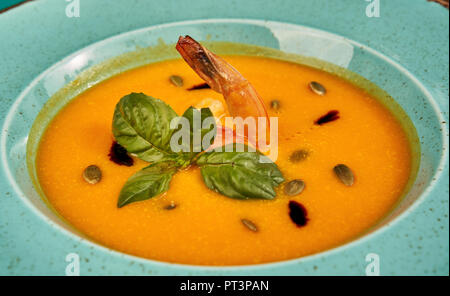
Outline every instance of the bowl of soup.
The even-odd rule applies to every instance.
[[[417,79],[397,62],[366,46],[324,31],[288,23],[253,20],[216,20],[212,19],[168,24],[127,32],[90,45],[68,56],[42,73],[22,93],[7,116],[5,125],[11,134],[2,141],[6,171],[19,195],[31,209],[60,232],[105,257],[116,257],[125,262],[137,262],[158,273],[248,272],[258,270],[280,269],[279,273],[289,273],[295,265],[306,262],[313,273],[323,258],[346,258],[357,254],[364,265],[366,254],[379,252],[380,234],[408,227],[403,220],[422,203],[445,165],[441,153],[443,148],[442,120],[432,96]],[[150,134],[154,126],[169,123],[158,108],[137,111],[139,105],[125,101],[131,96],[151,104],[159,104],[177,116],[182,116],[187,108],[208,108],[217,122],[233,113],[226,96],[209,85],[183,60],[175,48],[179,35],[191,35],[245,78],[257,92],[269,118],[276,118],[277,136],[277,154],[269,160],[270,172],[248,159],[240,162],[241,153],[236,151],[232,162],[226,159],[230,153],[203,151],[167,172],[160,170],[135,181],[133,177],[162,162],[139,148],[134,148],[136,137],[164,141],[164,134]],[[117,116],[127,118],[129,126],[117,133]],[[130,127],[146,122],[138,136]],[[120,202],[123,194],[131,196],[131,202]],[[421,103],[410,103],[413,97]],[[126,186],[133,181],[132,189]]]

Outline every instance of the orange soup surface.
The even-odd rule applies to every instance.
[[[108,154],[113,140],[111,125],[115,106],[121,97],[132,92],[141,92],[165,101],[180,115],[190,106],[194,106],[209,98],[223,102],[222,96],[209,89],[186,91],[187,87],[201,83],[200,79],[181,59],[161,62],[134,69],[111,78],[91,88],[74,99],[52,121],[42,138],[37,158],[38,179],[45,194],[56,211],[78,230],[100,244],[129,254],[162,261],[201,265],[239,265],[271,262],[295,258],[319,252],[340,245],[362,234],[389,212],[401,196],[409,179],[411,170],[411,151],[408,139],[400,123],[381,103],[354,85],[332,74],[297,64],[263,57],[227,56],[226,60],[238,69],[255,87],[265,102],[270,116],[278,116],[279,147],[276,163],[287,181],[301,178],[306,184],[303,193],[292,197],[284,194],[283,185],[277,187],[277,197],[273,200],[235,200],[211,191],[205,186],[198,168],[191,168],[175,174],[166,193],[148,200],[133,203],[118,209],[117,202],[120,190],[129,177],[148,164],[137,159],[132,167],[121,166],[109,160]],[[301,203],[307,211],[307,224],[300,228],[290,219],[288,204],[293,200]],[[354,172],[355,181],[352,187],[343,185],[333,172],[333,166],[345,163]],[[88,184],[82,177],[83,170],[93,163],[102,169],[103,179],[95,185]],[[330,110],[338,110],[341,117],[337,120],[320,126],[313,123]],[[327,88],[326,96],[319,96],[308,88],[309,81],[318,81]],[[291,153],[302,148],[309,152],[307,159],[293,164],[290,160]],[[184,78],[184,87],[177,87],[170,83],[168,77],[175,74]],[[241,218],[253,221],[259,228],[259,232],[251,232],[241,222]],[[270,102],[275,99],[281,103],[277,112],[270,108]],[[170,211],[163,208],[174,202],[178,206]]]

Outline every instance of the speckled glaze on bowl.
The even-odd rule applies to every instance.
[[[448,274],[448,62],[448,11],[434,4],[419,1],[409,2],[407,13],[395,4],[382,2],[380,18],[368,18],[365,13],[367,2],[343,1],[334,4],[329,1],[302,2],[296,1],[272,1],[262,6],[260,2],[212,4],[206,1],[195,1],[188,6],[170,1],[164,3],[138,2],[131,6],[125,1],[115,1],[113,6],[107,1],[82,1],[80,18],[66,18],[64,2],[44,0],[25,4],[0,16],[0,39],[11,42],[0,44],[0,78],[4,83],[0,84],[2,131],[0,144],[2,163],[0,186],[4,195],[0,202],[0,274],[64,274],[67,263],[65,259],[68,253],[78,253],[81,259],[81,275],[104,274],[187,275],[262,274],[266,275],[345,274],[364,275],[367,254],[376,252],[380,257],[381,274]],[[143,259],[116,252],[86,240],[66,225],[45,206],[32,183],[26,165],[26,145],[33,152],[38,142],[28,141],[29,130],[41,108],[54,93],[82,72],[112,57],[141,48],[156,45],[160,42],[174,43],[178,35],[188,33],[199,39],[231,41],[265,46],[319,58],[349,69],[374,82],[391,94],[407,113],[416,127],[421,143],[421,165],[417,179],[409,194],[389,217],[369,234],[343,246],[308,257],[268,264],[230,267],[201,267],[166,263]],[[421,25],[415,29],[414,14],[429,13]],[[231,18],[205,20],[204,17]],[[61,100],[56,111],[67,101]],[[95,43],[111,35],[115,37]],[[122,68],[138,66],[131,63]],[[144,63],[155,60],[150,57]]]

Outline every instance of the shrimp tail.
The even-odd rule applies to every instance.
[[[249,116],[254,117],[264,117],[269,118],[263,102],[251,84],[232,66],[220,57],[211,52],[195,40],[189,36],[180,36],[176,48],[183,58],[188,64],[213,90],[222,94],[227,104],[229,112],[233,116],[238,116],[244,118]]]
[[[176,48],[182,57],[193,70],[214,90],[217,92],[222,93],[222,89],[220,83],[220,75],[218,67],[215,65],[214,60],[219,58],[205,48],[199,43],[189,36],[180,36],[177,44]]]
[[[245,119],[249,117],[256,119],[259,118],[265,118],[268,127],[270,121],[263,102],[252,85],[232,66],[220,57],[211,52],[199,43],[189,36],[180,36],[176,48],[183,58],[194,71],[214,90],[222,94],[225,100],[229,114],[234,117],[239,117]],[[258,131],[256,125],[253,129],[254,133],[244,133],[244,135],[235,135],[235,141],[244,141],[256,143],[257,137],[255,131]],[[225,134],[231,132],[224,129]],[[266,134],[268,134],[268,129],[266,129]]]

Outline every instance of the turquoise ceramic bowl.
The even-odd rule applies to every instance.
[[[81,274],[206,275],[248,274],[255,275],[318,275],[343,274],[364,275],[367,264],[366,255],[373,253],[379,255],[381,275],[408,274],[448,274],[448,84],[448,11],[436,5],[423,1],[387,3],[381,2],[379,18],[368,18],[366,12],[367,2],[294,1],[271,1],[262,6],[259,1],[227,4],[196,0],[188,6],[170,1],[164,3],[140,2],[129,6],[128,1],[80,1],[80,18],[68,18],[65,12],[66,2],[41,0],[29,3],[0,15],[0,40],[10,41],[0,44],[0,78],[4,83],[0,84],[2,131],[0,144],[1,156],[0,189],[5,193],[0,201],[0,274],[65,274],[67,253],[77,253],[81,259]],[[340,247],[308,257],[275,263],[249,266],[211,267],[180,265],[142,259],[111,250],[89,241],[55,216],[39,197],[39,186],[33,186],[34,166],[32,161],[27,165],[27,157],[32,160],[38,144],[37,138],[29,138],[31,126],[42,108],[52,95],[79,75],[118,55],[162,43],[174,43],[181,34],[189,34],[200,40],[229,41],[265,46],[324,60],[358,73],[387,91],[406,112],[416,128],[421,148],[418,176],[410,191],[393,212],[368,234]],[[77,93],[120,71],[174,56],[174,51],[165,55],[149,56],[122,64],[111,71],[102,72],[63,99],[52,101],[53,108],[42,117],[45,123]],[[414,16],[425,12],[425,19],[420,25],[414,22]],[[32,128],[37,135],[43,132],[44,126]],[[410,10],[404,12],[401,3]]]

